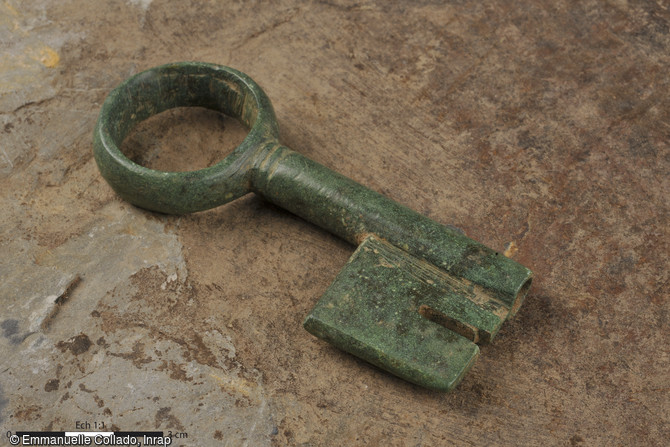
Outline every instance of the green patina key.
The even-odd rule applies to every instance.
[[[356,251],[307,317],[304,326],[309,332],[406,380],[432,389],[451,390],[472,365],[479,352],[477,343],[492,341],[505,320],[516,313],[530,285],[532,274],[530,270],[450,228],[425,217],[281,145],[278,140],[278,128],[272,106],[266,95],[251,78],[231,68],[203,63],[177,63],[157,67],[133,76],[111,92],[102,107],[94,135],[94,154],[102,175],[120,196],[139,207],[165,213],[189,213],[219,206],[248,193],[253,192],[358,246]],[[135,124],[172,107],[203,106],[236,117],[251,130],[246,138],[230,155],[216,165],[193,172],[161,172],[137,165],[122,154],[119,147]]]

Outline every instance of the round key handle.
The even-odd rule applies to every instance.
[[[278,127],[273,108],[268,97],[252,79],[243,73],[229,67],[199,62],[181,62],[156,67],[135,75],[123,82],[108,95],[101,109],[94,133],[94,156],[103,177],[122,198],[139,207],[164,213],[177,214],[206,210],[226,203],[250,192],[253,170],[269,151],[278,145]],[[124,139],[139,122],[171,108],[196,106],[204,107],[235,117],[250,129],[248,135],[232,153],[213,166],[194,171],[182,172],[169,172],[154,170],[137,164],[124,155],[120,148]]]

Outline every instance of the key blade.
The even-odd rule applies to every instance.
[[[478,334],[483,331],[495,334],[504,318],[491,311],[489,303],[482,304],[480,295],[474,301],[471,287],[382,240],[371,234],[359,247],[305,320],[304,327],[312,334],[334,345],[408,381],[428,388],[446,391],[453,389],[473,364],[479,352],[478,346],[470,339],[456,332],[457,327],[452,327],[425,314],[426,306],[446,321],[458,322],[470,331]]]

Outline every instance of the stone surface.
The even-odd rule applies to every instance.
[[[72,429],[76,420],[104,421],[107,427],[188,432],[176,445],[662,445],[670,438],[670,350],[667,255],[670,251],[669,30],[670,13],[661,3],[640,1],[402,2],[279,2],[271,4],[168,0],[91,2],[10,0],[0,3],[0,149],[1,355],[0,433],[24,429]],[[91,133],[103,98],[123,79],[148,67],[179,60],[202,60],[232,66],[252,76],[272,99],[285,145],[436,220],[462,228],[468,235],[532,268],[536,278],[522,309],[504,326],[457,389],[449,394],[430,392],[401,381],[321,342],[302,329],[301,322],[352,253],[353,247],[257,198],[246,197],[214,210],[181,217],[168,217],[137,210],[123,203],[101,179],[92,157]],[[240,141],[240,126],[204,112],[175,112],[138,130],[129,149],[150,166],[178,170],[209,165]]]

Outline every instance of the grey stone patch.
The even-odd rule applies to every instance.
[[[55,361],[56,343],[76,335],[89,325],[90,314],[107,292],[142,268],[156,266],[169,275],[175,275],[180,282],[186,281],[187,273],[177,236],[165,231],[163,223],[158,220],[150,220],[140,211],[114,202],[101,210],[86,232],[45,253],[35,242],[19,238],[7,238],[1,250],[14,255],[0,258],[0,277],[4,278],[0,286],[0,300],[3,304],[2,328],[4,337],[0,337],[0,356],[7,368],[0,376],[0,384],[6,389],[17,389],[17,383],[12,377],[20,381],[30,380],[53,368]],[[77,276],[81,282],[71,291],[68,300],[59,304],[58,300]],[[4,411],[17,410],[13,408]]]
[[[74,33],[61,31],[47,16],[46,5],[33,2],[8,2],[0,3],[0,40],[3,44],[3,50],[0,54],[0,127],[0,178],[10,175],[17,167],[27,164],[32,156],[32,147],[40,147],[40,151],[56,152],[67,146],[85,130],[90,134],[90,125],[95,116],[86,111],[64,108],[57,113],[49,115],[47,127],[38,122],[33,125],[16,119],[22,109],[39,105],[58,96],[61,91],[59,84],[61,50],[65,43],[81,37]]]
[[[4,393],[4,390],[1,384],[0,386],[0,423],[1,425],[4,421],[4,416],[3,418],[4,410],[9,402]]]
[[[54,415],[68,414],[72,411],[100,417],[99,401],[105,401],[105,407],[113,408],[111,417],[101,419],[111,421],[122,429],[140,424],[142,429],[184,432],[190,436],[179,445],[212,445],[215,430],[225,433],[225,445],[243,445],[258,446],[269,445],[269,435],[273,425],[271,403],[264,393],[260,373],[240,375],[239,370],[200,364],[193,360],[185,361],[183,347],[171,340],[154,339],[149,330],[130,331],[122,330],[105,340],[111,345],[108,349],[95,351],[86,367],[86,374],[73,389],[71,401],[59,405]],[[87,392],[82,389],[93,391],[94,396]]]
[[[28,333],[40,331],[47,318],[57,319],[59,315],[54,313],[60,305],[56,302],[78,276],[82,280],[71,293],[77,295],[77,306],[71,306],[63,302],[62,309],[73,307],[80,310],[75,317],[86,319],[99,299],[109,290],[142,268],[155,266],[182,282],[186,279],[187,273],[181,250],[181,245],[174,234],[166,233],[162,221],[148,220],[138,209],[122,207],[119,203],[113,203],[99,211],[97,218],[82,236],[71,239],[64,244],[43,254],[34,242],[21,239],[12,240],[2,248],[16,255],[0,260],[0,274],[6,279],[0,287],[0,298],[4,305],[5,319],[17,321],[10,324],[14,335],[19,334],[19,328]],[[34,261],[40,259],[39,264]]]
[[[57,29],[54,23],[47,17],[45,5],[36,4],[5,2],[0,7],[0,42],[3,42],[3,51],[0,57],[0,113],[9,113],[27,104],[39,102],[52,97],[57,93],[53,83],[59,73],[56,68],[60,49],[67,40],[72,37]]]
[[[225,433],[222,445],[261,446],[271,445],[271,435],[274,425],[272,400],[266,396],[259,371],[238,364],[232,337],[222,329],[214,329],[208,323],[197,333],[203,345],[196,345],[181,333],[177,323],[162,322],[156,314],[159,305],[138,298],[142,293],[130,278],[141,270],[150,270],[164,279],[156,285],[156,299],[190,304],[191,291],[181,245],[176,235],[166,230],[162,218],[152,218],[142,211],[118,202],[112,202],[96,213],[95,219],[83,233],[46,252],[32,241],[19,238],[6,241],[2,248],[16,255],[0,260],[0,275],[7,280],[0,285],[0,300],[5,305],[0,326],[0,356],[6,366],[0,377],[0,387],[11,392],[0,410],[0,431],[23,429],[41,429],[51,423],[54,430],[74,429],[77,420],[102,421],[106,429],[171,431],[188,435],[177,444],[187,446],[219,444],[215,433]],[[204,363],[194,353],[204,345],[214,355]]]
[[[14,319],[8,319],[0,323],[0,327],[3,331],[3,336],[6,338],[10,338],[18,333],[19,329],[19,321]]]

